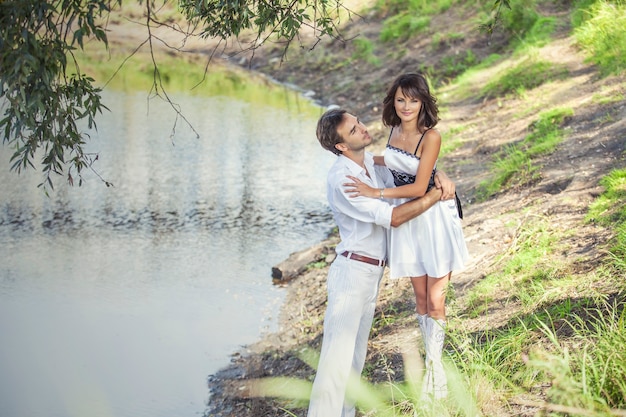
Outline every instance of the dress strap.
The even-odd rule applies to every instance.
[[[416,155],[417,151],[418,150],[421,143],[424,137],[426,132],[427,132],[432,129],[431,128],[427,128],[423,133],[420,138],[414,152],[414,155]]]
[[[394,128],[392,127],[390,131],[390,133],[388,139],[387,145],[389,145],[390,141],[393,131]]]

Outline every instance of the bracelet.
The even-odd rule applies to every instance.
[[[380,199],[383,199],[384,197],[384,188],[381,188],[380,191]]]

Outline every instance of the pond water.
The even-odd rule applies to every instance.
[[[321,110],[286,89],[284,107],[223,97],[174,96],[175,101],[200,137],[176,116],[170,106],[158,100],[147,102],[145,93],[105,92],[104,103],[112,110],[102,115],[87,147],[98,154],[97,173],[115,186],[107,188],[93,172],[85,172],[85,184],[69,188],[60,177],[48,198],[37,186],[41,181],[40,173],[31,170],[18,175],[8,170],[11,149],[0,147],[0,335],[0,415],[13,417],[110,416],[181,417],[203,415],[208,400],[207,377],[229,363],[229,355],[274,329],[285,290],[271,284],[271,268],[291,254],[325,238],[333,224],[324,193],[325,172],[335,158],[315,140],[315,124]]]

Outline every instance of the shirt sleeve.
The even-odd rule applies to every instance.
[[[379,199],[360,196],[352,198],[346,193],[343,184],[347,179],[345,175],[335,177],[328,191],[328,197],[332,207],[336,210],[337,214],[347,216],[359,221],[369,223],[373,223],[386,228],[390,228],[393,208],[388,202]]]
[[[384,185],[385,185],[385,188],[394,188],[395,186],[394,179],[392,174],[388,167],[379,165],[376,165],[375,168],[378,178],[382,180]]]

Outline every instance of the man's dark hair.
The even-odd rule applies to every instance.
[[[323,148],[332,152],[337,155],[339,155],[343,153],[335,147],[335,145],[344,141],[337,131],[338,126],[342,123],[344,116],[347,112],[345,109],[332,109],[325,112],[318,121],[316,132],[318,140]]]

